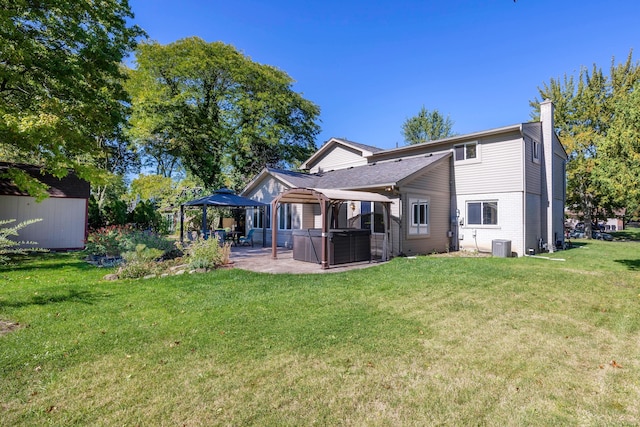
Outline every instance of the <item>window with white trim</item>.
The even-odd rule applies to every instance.
[[[263,216],[260,208],[253,208],[252,219],[252,224],[253,228],[262,228],[271,229],[271,206],[266,204],[265,208],[264,223],[263,222]]]
[[[471,142],[454,146],[455,160],[458,161],[462,161],[466,160],[477,159],[478,155],[478,151],[477,142]]]
[[[429,234],[429,218],[430,214],[429,209],[429,198],[409,198],[409,234],[415,235],[422,234]]]
[[[278,224],[280,225],[277,227],[281,230],[288,230],[292,229],[292,210],[290,204],[280,204],[278,211]]]
[[[498,201],[479,201],[477,202],[467,202],[467,225],[498,225]]]

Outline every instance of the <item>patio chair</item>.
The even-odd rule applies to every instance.
[[[221,246],[222,245],[224,244],[226,240],[227,234],[225,230],[215,230],[214,233],[215,238],[217,238]]]
[[[253,246],[253,237],[254,229],[251,229],[246,236],[243,236],[238,239],[238,244],[241,245],[248,245],[250,244],[252,248]]]

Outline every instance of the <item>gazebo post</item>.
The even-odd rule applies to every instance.
[[[184,240],[183,238],[184,234],[183,231],[184,213],[184,205],[181,204],[180,207],[180,241],[182,244]]]
[[[207,237],[207,223],[206,225],[207,219],[207,205],[203,203],[202,225],[202,234],[204,239],[208,238]]]
[[[322,220],[321,243],[321,249],[322,253],[321,266],[322,269],[327,269],[329,268],[327,256],[328,250],[328,228],[327,207],[328,201],[321,197],[321,216]]]

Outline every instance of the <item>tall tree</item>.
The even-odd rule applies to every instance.
[[[402,126],[403,134],[406,143],[411,145],[445,138],[455,135],[452,130],[454,123],[449,116],[445,117],[437,110],[428,110],[423,106],[417,115],[406,120]]]
[[[127,0],[81,1],[55,0],[15,0],[11,2],[3,1],[0,10],[0,156],[7,159],[41,165],[47,171],[58,177],[65,176],[72,167],[83,178],[92,179],[101,175],[100,169],[94,162],[112,148],[108,142],[121,138],[121,125],[126,119],[125,101],[129,100],[122,84],[121,60],[135,47],[136,39],[144,33],[128,21],[133,17]],[[19,170],[13,168],[8,174],[22,189],[42,194],[42,189]]]
[[[253,62],[230,45],[219,42],[208,43],[195,36],[166,45],[147,43],[139,46],[136,56],[136,69],[131,71],[129,89],[133,99],[132,136],[147,151],[155,150],[166,153],[180,160],[183,167],[201,180],[209,189],[225,185],[241,186],[264,166],[283,162],[294,163],[308,157],[315,148],[314,140],[319,131],[317,123],[319,108],[292,90],[293,81],[286,73],[274,67]]]
[[[638,96],[634,88],[640,84],[640,65],[633,62],[631,51],[625,62],[617,65],[613,59],[608,77],[596,64],[590,69],[583,68],[577,78],[564,76],[562,80],[554,79],[538,88],[540,99],[550,99],[556,104],[554,119],[558,134],[569,156],[567,167],[567,202],[570,208],[581,213],[584,217],[587,233],[590,238],[592,221],[611,215],[623,208],[631,212],[638,204],[638,193],[633,189],[638,188],[639,154],[637,137],[640,133],[640,121],[636,120],[634,111],[638,110]],[[539,118],[539,98],[531,102],[533,119]]]

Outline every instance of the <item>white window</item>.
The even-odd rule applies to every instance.
[[[460,161],[476,159],[478,158],[478,151],[477,142],[471,142],[454,146],[455,158],[456,161]]]
[[[429,234],[429,218],[430,214],[429,209],[429,198],[409,198],[409,214],[410,218],[409,234],[415,235],[418,234]]]
[[[370,229],[372,233],[384,233],[384,222],[383,205],[379,202],[370,202],[361,202],[360,211],[360,222],[361,220],[360,229]]]
[[[497,201],[481,201],[479,202],[467,202],[467,225],[498,225],[498,205]]]
[[[260,208],[253,208],[252,218],[252,222],[253,228],[262,228],[271,229],[271,206],[267,205],[264,209],[265,213],[264,218],[264,223],[263,220],[263,216]]]
[[[292,229],[292,210],[290,204],[279,204],[278,216],[279,224],[278,228],[281,230],[288,230]]]

